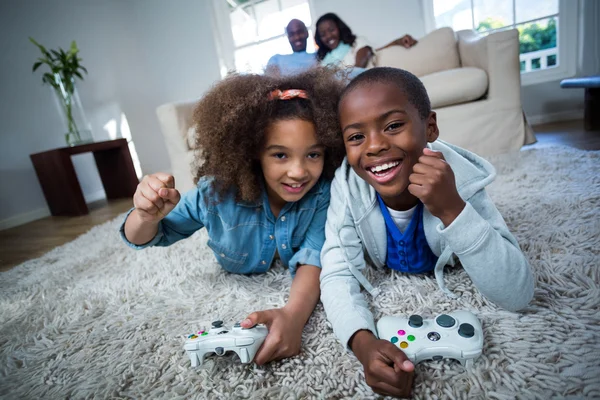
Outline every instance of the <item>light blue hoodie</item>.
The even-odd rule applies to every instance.
[[[427,145],[432,150],[441,151],[454,172],[458,193],[467,204],[460,215],[447,228],[425,208],[423,214],[425,236],[432,251],[439,258],[435,268],[435,276],[439,287],[449,295],[454,296],[444,285],[443,269],[446,264],[455,265],[455,255],[476,286],[485,297],[507,310],[516,311],[526,306],[532,300],[534,287],[533,277],[528,263],[497,209],[485,191],[485,187],[492,182],[496,174],[492,165],[482,158],[459,147],[438,140]],[[356,331],[366,329],[377,335],[373,316],[360,289],[360,284],[375,297],[380,292],[370,284],[361,272],[366,266],[365,256],[377,267],[385,267],[387,244],[386,226],[376,196],[375,189],[356,174],[345,159],[341,167],[337,170],[331,186],[331,196],[325,231],[326,240],[321,253],[321,300],[336,335],[345,346]]]

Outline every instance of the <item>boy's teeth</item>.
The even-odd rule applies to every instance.
[[[376,166],[371,168],[371,172],[379,172],[383,170],[386,170],[393,167],[397,166],[400,163],[396,161],[397,162],[392,162]]]
[[[291,186],[293,188],[298,188],[302,186],[301,184],[290,184],[292,185],[288,185]]]

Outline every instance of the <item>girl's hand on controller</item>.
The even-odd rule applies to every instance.
[[[180,193],[175,187],[174,176],[164,173],[157,173],[150,175],[146,175],[138,185],[133,198],[133,203],[139,218],[145,222],[157,222],[164,218],[175,206],[180,200]]]
[[[414,365],[406,356],[402,351],[393,344],[386,340],[377,339],[370,331],[360,330],[350,339],[350,346],[364,368],[366,383],[377,393],[385,396],[404,397],[408,397],[411,391],[414,374]]]
[[[278,360],[294,356],[300,353],[301,345],[301,341],[304,324],[296,319],[293,314],[284,307],[283,308],[266,310],[252,313],[245,320],[240,323],[243,328],[249,328],[257,324],[263,324],[267,326],[269,332],[262,345],[257,352],[253,361],[258,365],[262,365],[271,361]]]

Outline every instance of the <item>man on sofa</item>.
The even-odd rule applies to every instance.
[[[286,31],[293,53],[285,55],[277,54],[271,57],[268,62],[265,71],[266,74],[280,75],[284,76],[291,75],[302,72],[312,67],[317,65],[315,53],[306,53],[307,41],[309,34],[306,25],[301,21],[297,19],[292,19],[286,27]]]

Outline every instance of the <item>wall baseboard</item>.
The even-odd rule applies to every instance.
[[[51,215],[50,211],[48,207],[39,208],[39,209],[16,215],[0,221],[0,230],[4,230],[28,223],[39,219],[47,217]],[[104,199],[106,196],[105,191],[102,189],[95,192],[88,194],[84,194],[84,198],[86,203],[87,204]]]
[[[536,125],[550,123],[555,122],[572,120],[579,119],[583,119],[584,115],[584,111],[579,109],[577,110],[569,110],[546,114],[537,115],[531,116],[527,116],[528,122],[532,125]]]
[[[49,209],[46,207],[17,215],[0,221],[0,230],[3,230],[11,228],[31,222],[35,220],[47,217],[51,215]]]

